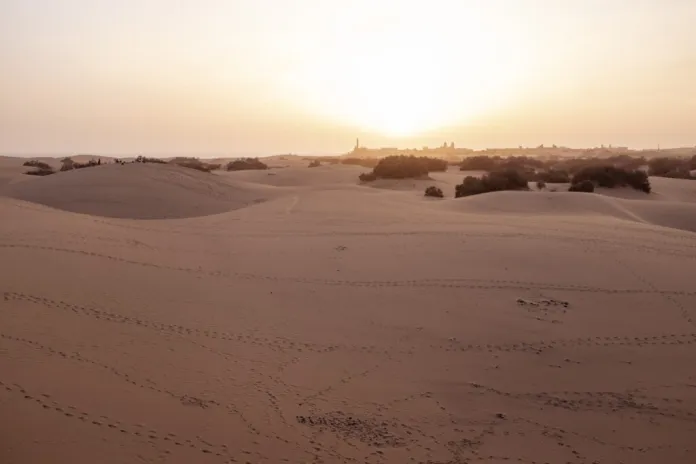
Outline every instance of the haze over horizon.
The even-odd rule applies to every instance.
[[[134,1],[4,0],[0,4],[0,154],[58,153],[208,155],[295,153],[343,153],[351,148],[357,136],[366,146],[433,147],[445,141],[472,148],[549,145],[582,146],[614,145],[641,148],[696,146],[696,29],[696,3],[691,0],[599,0],[546,2],[542,0],[440,1],[419,2],[307,0],[291,2],[264,0]]]

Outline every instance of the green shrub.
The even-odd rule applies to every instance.
[[[497,191],[512,190],[528,190],[528,181],[520,172],[514,169],[506,169],[504,170],[494,171],[479,178],[468,176],[464,179],[463,183],[455,186],[455,198]]]
[[[570,175],[566,171],[550,169],[550,170],[538,172],[533,176],[535,179],[546,183],[570,183]]]
[[[368,173],[363,173],[359,175],[359,180],[362,182],[371,182],[377,180],[377,176],[372,172]]]
[[[226,169],[229,171],[252,170],[263,170],[268,169],[268,166],[257,158],[245,158],[233,161],[227,164]]]
[[[30,160],[23,163],[23,166],[31,167],[35,167],[40,169],[43,170],[53,170],[51,166],[46,163],[40,161],[34,160]],[[31,172],[33,171],[28,171]]]
[[[425,189],[425,196],[428,197],[432,197],[441,198],[445,197],[441,189],[435,186],[431,186]]]
[[[580,182],[572,184],[567,191],[572,192],[584,192],[591,193],[595,191],[595,186],[593,182],[589,180],[585,180]]]
[[[55,172],[53,169],[49,167],[48,169],[40,168],[38,168],[34,170],[26,171],[25,173],[26,175],[41,176],[45,176],[54,174]]]
[[[651,159],[648,163],[649,169],[649,174],[653,176],[683,178],[690,178],[690,160],[678,158],[664,157]]]
[[[647,174],[641,170],[628,170],[610,165],[595,166],[587,167],[577,172],[572,179],[572,184],[576,184],[588,180],[600,187],[612,188],[628,186],[646,193],[650,193],[651,189]]]
[[[398,155],[400,156],[389,156],[382,159],[376,165],[373,170],[374,175],[378,178],[398,179],[411,178],[419,178],[427,176],[428,172],[439,171],[447,171],[447,161],[435,158]]]
[[[500,156],[492,157],[484,155],[477,155],[464,158],[460,164],[460,170],[464,171],[475,170],[491,171],[497,168],[501,160]]]
[[[134,161],[134,162],[139,163],[148,163],[163,164],[167,164],[167,161],[157,158],[151,158],[142,156],[138,156]],[[189,158],[174,158],[180,160],[184,162],[193,161],[198,161],[197,159],[193,158],[187,159]],[[180,162],[176,162],[177,165]]]

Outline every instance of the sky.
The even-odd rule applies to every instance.
[[[348,152],[359,136],[362,146],[435,147],[445,141],[472,148],[534,146],[541,144],[586,147],[612,144],[637,148],[696,146],[696,0],[194,0],[0,0],[0,154],[129,154],[218,156],[290,153],[327,154]]]

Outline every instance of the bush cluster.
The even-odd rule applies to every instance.
[[[143,156],[138,156],[134,161],[134,162],[139,163],[153,163],[162,164],[166,164],[168,163],[164,160],[157,158],[150,158]]]
[[[446,171],[448,166],[446,161],[440,159],[421,156],[421,157],[401,155],[397,156],[388,156],[378,161],[377,165],[373,168],[372,175],[360,175],[360,181],[368,181],[380,178],[389,179],[422,178],[427,176],[430,172],[439,171]]]
[[[220,169],[221,165],[219,164],[213,164],[204,162],[197,158],[193,157],[176,157],[169,161],[169,163],[174,165],[186,168],[198,170],[199,171],[208,173],[214,170]],[[158,163],[158,160],[153,162]]]
[[[229,171],[252,170],[264,170],[268,169],[268,166],[257,158],[243,158],[231,162],[227,164],[226,169]]]
[[[692,170],[696,169],[696,155],[690,159],[664,157],[660,158],[654,158],[648,162],[649,170],[649,174],[653,176],[684,179],[696,179],[691,173]]]
[[[586,192],[591,193],[595,191],[595,186],[593,182],[589,180],[584,180],[573,184],[569,187],[568,192]]]
[[[530,180],[534,180],[541,181],[545,183],[569,183],[571,179],[569,173],[565,171],[559,170],[549,169],[551,170],[537,172]]]
[[[40,168],[28,171],[25,172],[26,175],[41,176],[45,176],[50,175],[56,173],[53,169],[49,167],[48,169]]]
[[[69,157],[68,157],[61,160],[62,165],[60,171],[67,171],[76,169],[80,169],[99,166],[101,165],[101,159],[96,160],[92,159],[85,163],[80,163],[73,160]]]
[[[514,169],[506,169],[491,172],[479,178],[470,176],[466,177],[463,182],[455,187],[455,198],[480,194],[489,192],[509,190],[528,190],[528,181],[520,172]]]
[[[577,172],[572,179],[572,184],[577,184],[584,181],[590,181],[597,186],[609,188],[629,186],[635,189],[646,193],[650,193],[651,189],[647,173],[641,170],[629,170],[609,165],[595,166],[587,167]]]
[[[52,167],[46,163],[36,160],[30,160],[23,163],[23,166],[31,167],[35,167],[41,170],[52,170]]]

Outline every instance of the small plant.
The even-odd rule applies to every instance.
[[[377,176],[372,172],[368,173],[364,173],[359,175],[359,180],[362,182],[371,182],[377,180]]]
[[[309,168],[320,167],[321,165],[321,161],[319,160],[312,160],[309,164],[308,166]]]
[[[544,190],[546,187],[546,182],[542,180],[540,180],[536,182],[536,186],[538,190]]]
[[[584,180],[577,183],[571,185],[568,190],[570,192],[582,192],[591,193],[595,191],[595,186],[593,182],[589,180]]]
[[[441,189],[435,186],[431,186],[427,188],[426,188],[424,196],[428,197],[444,198],[444,195]]]

